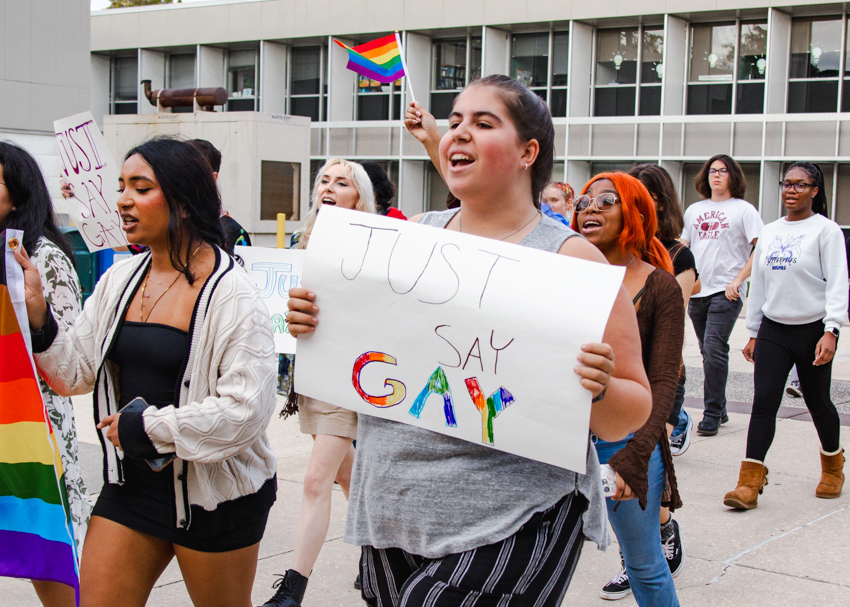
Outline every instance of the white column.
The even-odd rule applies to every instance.
[[[510,35],[504,31],[489,27],[483,27],[482,55],[482,76],[498,74],[507,74],[509,70],[510,46]]]
[[[348,61],[348,52],[333,41],[333,37],[328,36],[328,46],[330,57],[328,71],[328,121],[350,121],[354,119],[354,113],[356,74],[345,67]],[[350,46],[354,44],[351,40],[340,39],[340,41]]]
[[[687,75],[688,45],[688,21],[667,14],[665,18],[665,33],[663,57],[663,70],[661,115],[677,116],[684,114],[684,98]]]
[[[593,27],[576,21],[570,21],[569,46],[568,89],[567,117],[590,117],[591,78],[593,70]],[[585,154],[586,150],[570,152]]]
[[[151,86],[152,90],[156,90],[164,88],[165,84],[165,63],[166,55],[162,52],[145,49],[139,49],[139,78],[140,82],[144,80],[151,80]],[[151,104],[144,95],[144,87],[139,83],[138,94],[138,106],[139,114],[155,114],[157,109],[156,106]]]
[[[410,32],[405,34],[405,59],[416,100],[425,110],[430,111],[431,61],[431,38],[427,36]],[[406,104],[410,102],[408,86],[405,82],[405,96]]]
[[[90,94],[90,107],[96,123],[103,130],[103,117],[110,113],[109,102],[110,104],[110,81],[111,61],[109,56],[92,53],[90,56],[91,67]]]
[[[261,40],[260,47],[260,88],[261,94],[259,110],[267,113],[286,114],[286,100],[288,84],[287,61],[287,46],[280,44]]]
[[[225,62],[225,52],[223,49],[202,45],[198,45],[197,52],[198,73],[197,78],[198,86],[202,88],[213,87],[226,87]]]
[[[763,222],[768,223],[777,220],[781,215],[781,206],[779,182],[782,178],[781,171],[782,163],[778,162],[770,162],[762,161],[761,176],[759,209]]]
[[[427,163],[423,161],[411,160],[402,160],[400,164],[399,192],[397,198],[399,208],[408,218],[427,210],[425,195],[426,189],[425,185]]]
[[[789,54],[791,30],[791,17],[785,13],[772,8],[768,14],[767,63],[765,74],[765,113],[770,114],[785,113],[787,100],[787,81],[789,65]]]

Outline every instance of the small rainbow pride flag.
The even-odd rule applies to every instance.
[[[391,83],[405,76],[406,72],[401,50],[401,44],[396,33],[353,47],[348,46],[337,40],[333,41],[347,50],[349,59],[346,68],[381,83]]]
[[[20,246],[23,233],[15,230],[0,231],[0,388],[0,576],[32,579],[64,583],[74,588],[79,602],[79,581],[77,556],[64,481],[64,472],[58,447],[37,382],[28,333],[22,333],[21,326],[29,328],[25,306],[23,271],[14,258],[14,248]]]

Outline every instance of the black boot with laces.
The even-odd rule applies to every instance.
[[[308,578],[289,568],[284,575],[280,575],[273,585],[276,591],[273,597],[261,607],[300,607],[305,593],[308,582]]]

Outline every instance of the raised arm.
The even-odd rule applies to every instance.
[[[404,123],[409,132],[421,142],[425,148],[428,155],[441,177],[443,177],[440,163],[439,152],[439,145],[441,136],[437,128],[434,116],[425,110],[416,101],[410,103],[405,115]]]

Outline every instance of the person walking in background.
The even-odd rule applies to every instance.
[[[378,163],[370,161],[359,163],[366,172],[371,182],[378,214],[385,216],[406,220],[407,218],[398,208],[391,206],[392,200],[396,195],[397,191],[395,184],[391,181],[382,167]]]
[[[80,313],[82,305],[81,287],[73,264],[74,252],[70,243],[55,223],[53,208],[42,174],[35,159],[25,150],[10,142],[0,142],[0,231],[15,229],[24,231],[22,245],[29,253],[32,264],[38,269],[44,299],[56,321],[64,326],[70,325]],[[78,446],[74,411],[70,398],[61,396],[51,389],[42,377],[38,375],[38,381],[50,422],[55,432],[64,471],[65,488],[78,555],[81,553],[93,504],[83,479],[78,459]],[[76,604],[74,589],[61,583],[31,580],[40,600],[45,607],[72,607]]]
[[[673,272],[681,288],[684,299],[684,304],[686,311],[692,294],[700,290],[697,282],[699,275],[696,268],[694,257],[689,248],[678,240],[684,226],[683,213],[672,180],[666,170],[657,164],[647,163],[636,166],[630,171],[630,175],[640,180],[648,190],[653,200],[658,220],[658,227],[656,235],[668,251],[673,264]],[[673,409],[667,423],[667,430],[670,437],[670,448],[673,456],[681,455],[688,449],[693,422],[689,413],[683,408],[686,380],[685,367],[682,363]]]
[[[541,208],[545,214],[567,225],[571,225],[572,221],[575,192],[569,183],[563,182],[551,181],[546,185],[541,196]]]
[[[820,498],[838,498],[844,483],[844,452],[840,443],[840,417],[830,397],[832,363],[841,325],[847,321],[848,297],[848,274],[844,237],[837,224],[828,219],[823,173],[817,163],[799,162],[789,166],[781,183],[781,196],[788,215],[765,226],[755,252],[751,292],[746,319],[750,338],[743,351],[744,358],[754,363],[754,399],[747,438],[746,459],[742,461],[737,488],[725,495],[724,504],[735,509],[754,509],[767,481],[768,468],[763,464],[775,434],[775,421],[781,402],[784,385],[792,366],[796,364],[805,402],[821,443],[820,455],[822,476],[814,494]]]
[[[312,398],[292,393],[296,398],[301,433],[312,435],[314,442],[305,478],[299,523],[297,527],[292,565],[274,584],[275,592],[263,607],[299,607],[304,597],[310,575],[326,538],[330,521],[333,484],[337,482],[348,499],[354,455],[353,441],[357,436],[358,418],[356,413]],[[296,248],[303,249],[307,247],[318,214],[323,206],[333,206],[376,214],[376,206],[371,182],[364,168],[357,163],[338,158],[331,158],[318,170],[313,189],[311,208],[306,218],[304,231],[297,242]],[[291,412],[291,398],[284,415]]]
[[[685,213],[681,241],[691,248],[700,274],[701,290],[692,296],[688,308],[703,359],[704,379],[704,413],[697,429],[698,435],[715,436],[721,424],[728,421],[726,406],[726,387],[728,376],[729,338],[742,308],[745,294],[744,282],[750,275],[752,264],[752,248],[756,245],[763,222],[756,208],[743,199],[746,189],[746,180],[740,165],[728,156],[720,154],[712,157],[703,166],[695,180],[696,191],[706,199],[690,206]]]
[[[24,269],[27,308],[37,369],[55,391],[66,396],[94,391],[93,405],[104,454],[104,486],[92,513],[80,566],[80,593],[82,605],[142,607],[160,576],[175,555],[193,605],[249,607],[262,533],[276,495],[276,459],[265,432],[274,408],[274,344],[269,313],[251,280],[221,248],[220,198],[206,160],[192,145],[172,138],[158,136],[129,151],[122,167],[117,204],[129,242],[148,246],[147,252],[115,265],[104,274],[80,314],[70,326],[60,325],[42,297],[40,272],[19,248],[15,256]]]
[[[606,500],[609,518],[620,545],[621,569],[601,591],[602,599],[619,600],[633,591],[639,606],[679,606],[673,577],[681,571],[684,561],[678,525],[665,506],[661,527],[658,522],[662,504],[673,510],[681,506],[665,425],[672,409],[679,377],[684,330],[684,309],[681,290],[673,274],[673,266],[665,247],[655,236],[657,221],[652,199],[642,183],[626,173],[601,173],[590,181],[576,200],[575,228],[604,254],[609,263],[626,267],[623,283],[636,310],[644,366],[652,392],[652,411],[648,421],[632,435],[617,441],[596,440],[595,445],[601,463],[607,463],[617,474],[617,483],[625,497],[636,497],[638,501],[618,502],[619,495]]]
[[[429,604],[450,607],[517,604],[555,607],[561,604],[586,537],[603,548],[608,541],[598,459],[588,440],[586,474],[581,474],[399,422],[364,415],[359,418],[357,456],[353,472],[345,541],[361,547],[362,598],[369,606],[416,607]],[[437,156],[451,191],[462,201],[459,209],[428,213],[411,219],[427,225],[603,263],[603,255],[569,228],[539,213],[539,195],[551,175],[554,153],[554,128],[546,103],[518,81],[502,76],[489,76],[470,83],[454,101],[447,134],[441,140]],[[639,338],[632,305],[621,288],[606,327],[602,344],[584,344],[575,370],[591,401],[590,428],[598,435],[616,441],[644,424],[651,399],[640,359]],[[321,329],[319,295],[300,288],[290,291],[288,320],[291,332],[300,340]],[[412,116],[407,128],[420,129]]]

